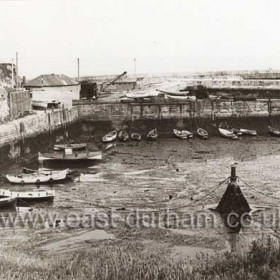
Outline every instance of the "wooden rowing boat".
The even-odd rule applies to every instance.
[[[53,190],[47,191],[43,190],[35,191],[23,191],[25,192],[12,191],[4,189],[0,189],[0,198],[12,198],[16,199],[16,205],[19,206],[25,206],[28,204],[40,202],[52,202],[54,198],[54,192]]]
[[[76,150],[81,150],[86,148],[87,146],[87,144],[85,143],[75,143],[71,144],[67,143],[69,144],[55,144],[53,148],[54,150],[59,151],[63,151],[63,150],[71,148],[71,149]]]
[[[204,139],[208,139],[208,133],[205,129],[199,128],[197,130],[197,134],[200,138]]]
[[[148,140],[157,140],[158,138],[158,133],[156,128],[152,130],[146,135],[148,136],[146,136]]]
[[[7,174],[6,176],[7,180],[11,183],[20,184],[32,184],[51,183],[55,181],[60,181],[66,179],[67,174],[69,169],[64,169],[66,170],[56,171],[49,171],[29,173],[21,173],[17,175],[11,175]]]
[[[182,131],[175,129],[173,129],[174,135],[179,138],[182,139],[186,139],[193,138],[193,134],[194,135],[192,132],[185,130],[180,130]]]
[[[129,136],[127,132],[123,130],[120,130],[118,134],[118,139],[121,141],[127,141],[129,138]]]
[[[268,127],[270,135],[278,137],[280,137],[280,130],[269,126]]]
[[[116,140],[117,135],[117,131],[115,130],[105,135],[102,139],[102,140],[104,143],[111,142],[115,140]]]
[[[141,140],[141,134],[137,133],[132,133],[130,137],[131,137],[132,140],[139,141]]]
[[[232,130],[227,129],[219,128],[219,132],[222,137],[231,139],[235,140],[239,138],[238,137],[235,133],[234,134]]]

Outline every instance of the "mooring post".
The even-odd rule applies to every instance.
[[[237,178],[236,173],[236,166],[231,166],[231,173],[230,180],[231,182],[235,182]]]

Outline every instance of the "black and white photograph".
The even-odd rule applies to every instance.
[[[274,0],[48,0],[0,0],[0,280],[280,280],[280,38],[277,31],[280,24],[280,1]]]

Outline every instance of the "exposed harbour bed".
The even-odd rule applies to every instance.
[[[244,137],[236,142],[214,136],[207,140],[192,139],[186,141],[167,137],[154,142],[147,141],[120,143],[108,150],[103,145],[104,155],[103,161],[74,167],[83,174],[75,182],[69,181],[63,184],[41,186],[42,189],[55,189],[56,195],[53,205],[39,205],[20,208],[18,212],[13,212],[13,216],[27,214],[34,218],[38,214],[56,217],[46,223],[40,221],[23,227],[19,220],[15,228],[6,227],[1,230],[3,255],[8,249],[11,258],[24,256],[35,269],[53,265],[53,258],[72,258],[73,254],[95,254],[101,250],[116,252],[108,258],[113,258],[119,254],[126,258],[128,254],[139,260],[144,256],[150,256],[153,262],[155,255],[170,263],[186,262],[190,267],[194,266],[193,259],[203,255],[214,256],[227,252],[244,257],[250,249],[251,241],[272,238],[274,246],[278,247],[277,223],[261,226],[264,212],[277,218],[280,195],[279,191],[280,143],[279,139],[266,136]],[[230,233],[224,226],[218,214],[210,210],[217,205],[226,188],[226,182],[214,191],[218,184],[229,176],[230,166],[237,163],[237,173],[243,181],[239,181],[243,193],[254,211],[251,226],[237,234]],[[215,219],[215,225],[192,224],[189,217]],[[3,172],[17,172],[22,164],[14,164],[6,168]],[[3,181],[1,185],[5,188],[33,189],[37,186],[14,187]],[[161,224],[152,224],[150,219],[156,221],[162,217]],[[166,221],[166,209],[170,209],[170,218]],[[32,161],[26,164],[35,168],[37,163]],[[97,141],[94,145],[101,147],[101,143]],[[9,213],[1,213],[3,218]],[[31,247],[32,257],[28,255]],[[96,142],[95,138],[87,142]],[[61,165],[54,168],[65,168]],[[99,217],[100,212],[103,216]]]

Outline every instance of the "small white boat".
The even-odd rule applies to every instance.
[[[0,198],[12,198],[16,199],[16,202],[17,206],[21,206],[20,205],[24,206],[28,205],[26,203],[46,202],[52,202],[54,198],[54,192],[53,190],[49,191],[42,190],[36,191],[23,191],[25,192],[12,191],[4,189],[0,189]]]
[[[79,150],[84,149],[88,146],[87,145],[86,143],[76,143],[71,144],[55,144],[53,148],[54,150],[58,151],[62,151],[66,149],[70,148],[74,150]]]
[[[257,134],[257,131],[255,130],[244,129],[240,129],[240,132],[245,135],[254,136],[258,135]]]
[[[239,138],[238,137],[232,130],[230,130],[219,128],[220,135],[223,137],[235,140]]]
[[[106,142],[111,142],[115,140],[116,140],[117,136],[117,130],[115,130],[105,135],[102,139],[103,142],[108,143]]]
[[[23,173],[16,175],[6,175],[7,180],[12,183],[19,184],[37,184],[46,183],[50,182],[63,180],[66,179],[69,169],[64,169],[66,170],[58,171],[50,171],[31,173]]]
[[[181,130],[173,129],[174,135],[179,138],[182,139],[186,139],[193,138],[193,135],[195,135],[191,132],[186,130],[179,131]]]

